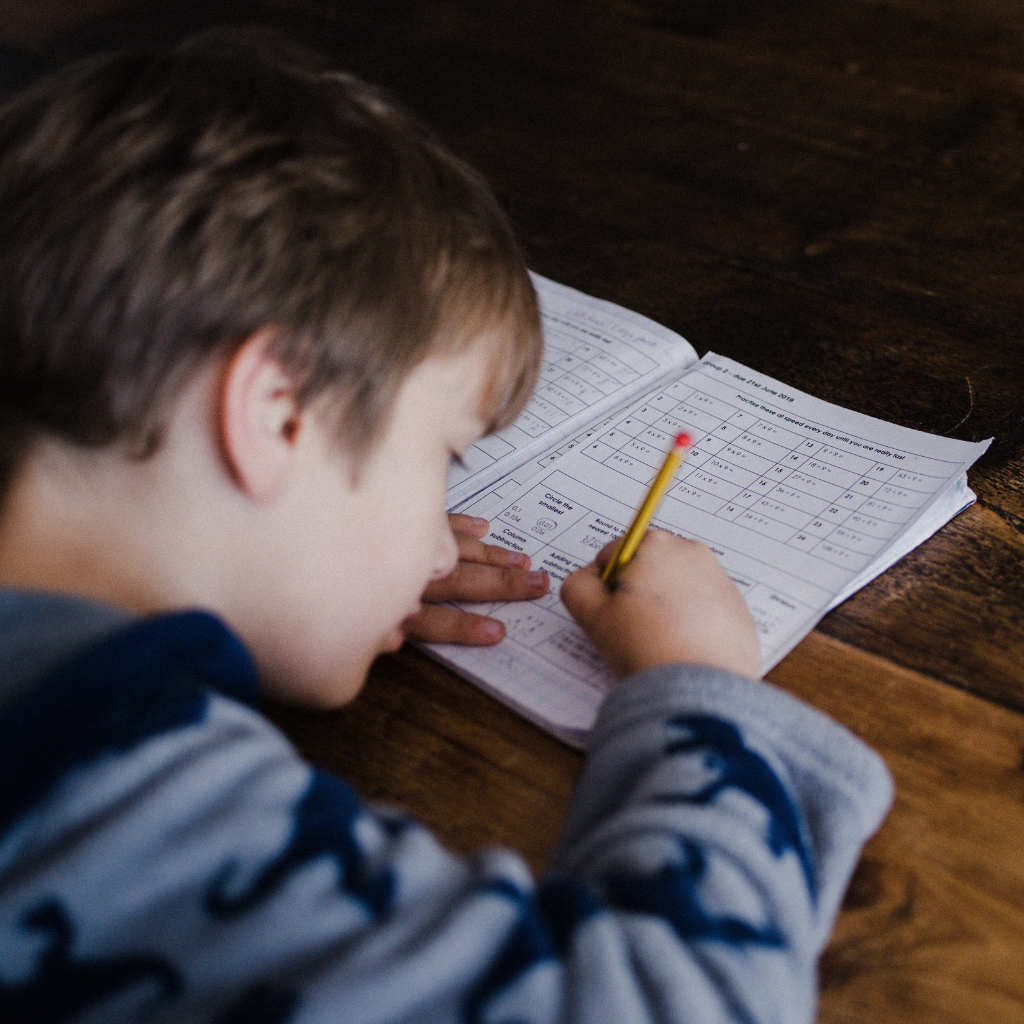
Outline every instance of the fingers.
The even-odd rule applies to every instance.
[[[499,620],[443,605],[426,605],[417,615],[407,620],[403,625],[406,635],[410,638],[424,642],[453,643],[476,646],[494,645],[504,637],[505,627]]]
[[[459,514],[449,513],[449,522],[453,533],[479,539],[487,534],[489,527],[489,523],[486,519]]]
[[[408,637],[425,642],[448,642],[472,645],[489,645],[499,642],[506,632],[500,620],[440,604],[451,601],[506,601],[535,599],[546,593],[550,582],[547,573],[530,570],[530,557],[497,545],[485,544],[481,539],[489,530],[488,520],[451,513],[449,520],[458,545],[459,561],[454,569],[446,578],[431,582],[423,593],[424,608],[403,624]]]
[[[572,573],[563,581],[560,592],[560,598],[574,619],[578,621],[585,631],[589,632],[588,626],[593,620],[607,605],[609,597],[609,590],[599,578],[608,559],[600,557],[613,546],[609,545],[599,553],[597,560]]]
[[[487,535],[489,524],[487,520],[456,514],[449,514],[449,521],[457,542],[460,561],[473,562],[501,567],[512,567],[528,571],[530,564],[529,557],[521,552],[512,551],[502,546],[485,544],[480,538]]]
[[[436,602],[457,600],[464,601],[529,600],[546,594],[549,584],[547,573],[536,571],[525,571],[514,564],[508,564],[504,559],[494,558],[491,562],[461,561],[449,576],[429,584],[423,595],[424,602]]]

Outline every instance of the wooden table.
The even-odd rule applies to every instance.
[[[769,677],[848,725],[884,754],[897,781],[896,806],[864,854],[821,968],[822,1022],[994,1023],[1024,1021],[1024,380],[1024,9],[1019,0],[519,0],[362,0],[263,0],[259,3],[175,4],[170,33],[244,10],[299,27],[349,67],[386,86],[422,114],[444,140],[486,175],[517,224],[535,270],[642,312],[684,334],[701,353],[712,348],[811,393],[913,427],[973,440],[997,438],[970,476],[979,502],[823,622]],[[349,710],[320,716],[274,709],[274,716],[313,760],[346,774],[365,795],[410,807],[458,851],[498,842],[519,849],[539,872],[554,842],[580,760],[576,754],[412,651],[378,661],[363,695]],[[58,61],[108,38],[155,34],[152,4],[123,2],[120,17],[62,33],[39,22],[39,5],[17,0],[24,13],[14,41]]]

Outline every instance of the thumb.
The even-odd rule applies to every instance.
[[[595,561],[571,573],[563,582],[560,592],[561,600],[573,617],[585,627],[587,623],[594,620],[610,597],[609,590],[601,580],[601,575],[619,541],[612,541],[599,552]]]

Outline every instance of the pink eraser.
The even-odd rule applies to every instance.
[[[675,439],[675,447],[687,447],[691,445],[692,441],[690,435],[685,432],[680,432]]]

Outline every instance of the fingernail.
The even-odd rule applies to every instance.
[[[530,563],[529,556],[521,553],[509,552],[508,557],[508,564],[513,567],[527,569]]]
[[[545,586],[547,582],[547,574],[541,571],[530,571],[526,577],[527,585],[532,589],[539,589]]]
[[[480,624],[478,628],[482,639],[489,641],[496,641],[502,638],[504,634],[504,626],[500,621],[491,619]]]
[[[471,517],[471,523],[476,529],[483,530],[487,530],[489,527],[489,521],[486,519],[478,517]]]

